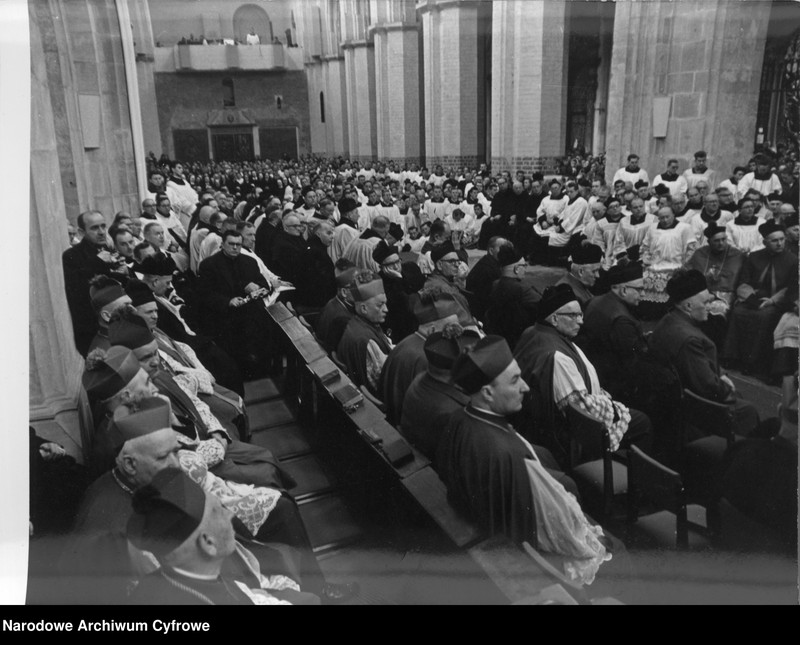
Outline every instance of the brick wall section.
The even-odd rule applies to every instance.
[[[236,72],[232,71],[197,74],[163,73],[156,74],[156,94],[158,102],[159,122],[164,150],[170,155],[174,153],[172,135],[174,129],[205,128],[209,111],[222,109],[222,80],[227,77],[233,79],[236,105],[237,109],[246,109],[260,127],[283,127],[292,126],[298,128],[300,155],[310,152],[311,146],[309,90],[304,72],[257,73]],[[278,110],[274,97],[281,94],[283,98],[282,108]]]
[[[559,169],[558,159],[561,157],[553,156],[549,157],[491,157],[491,168],[493,173],[508,171],[513,173],[518,170],[524,171],[528,176],[534,172],[540,172],[544,174],[557,174]]]
[[[679,158],[681,170],[689,167],[695,150],[704,149],[709,153],[709,166],[717,171],[718,181],[726,178],[734,165],[747,161],[752,151],[762,63],[770,13],[769,4],[753,1],[694,0],[678,3],[617,3],[616,8],[607,119],[607,180],[622,165],[630,152],[641,155],[641,164],[652,177],[662,172],[669,158]],[[652,105],[654,96],[669,96],[672,100],[666,138],[654,139],[652,135]]]

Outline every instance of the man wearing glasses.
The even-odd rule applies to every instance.
[[[583,314],[579,303],[571,287],[567,283],[546,288],[539,306],[539,322],[527,329],[516,346],[514,355],[520,366],[523,377],[533,390],[531,398],[531,419],[534,428],[542,432],[542,436],[535,436],[536,442],[545,445],[563,464],[569,444],[563,410],[572,404],[602,422],[609,435],[612,451],[634,444],[647,453],[651,452],[652,438],[651,422],[646,415],[615,400],[601,385],[597,371],[584,353],[574,342],[583,324]]]
[[[437,288],[444,293],[449,293],[458,304],[460,309],[458,323],[465,327],[472,326],[476,324],[473,318],[466,295],[457,282],[466,277],[466,266],[452,242],[448,241],[435,247],[431,251],[431,259],[434,264],[435,269],[428,277],[425,283],[425,289]]]
[[[242,233],[235,230],[227,230],[222,235],[221,251],[207,258],[200,264],[198,282],[198,295],[200,303],[200,319],[202,331],[212,337],[238,364],[246,380],[263,377],[271,353],[268,333],[269,321],[259,294],[267,295],[269,285],[261,273],[255,260],[241,254],[242,244]]]

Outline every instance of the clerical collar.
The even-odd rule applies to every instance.
[[[135,492],[135,488],[134,484],[127,479],[121,471],[120,472],[116,466],[111,471],[112,476],[116,483],[121,489],[127,493],[132,496]]]
[[[499,428],[504,431],[509,432],[514,432],[513,428],[509,423],[506,417],[484,409],[476,407],[471,401],[466,407],[466,414],[472,417],[480,420]]]
[[[181,185],[185,185],[185,181],[180,177],[174,175],[170,177],[170,181],[171,181],[176,184]]]
[[[576,196],[570,199],[569,198],[568,205],[572,205],[575,202],[581,197],[580,194],[577,194]]]
[[[646,217],[646,213],[642,213],[641,217],[637,218],[632,214],[631,213],[630,220],[631,224],[637,225],[642,223],[645,221]],[[622,215],[621,212],[620,215]]]
[[[675,219],[674,219],[671,225],[665,226],[664,227],[660,221],[657,227],[660,230],[668,230],[676,228],[679,222]]]
[[[754,171],[754,179],[765,181],[771,179],[772,175],[772,172],[773,171],[769,170],[764,173],[763,174],[756,171]]]
[[[629,165],[625,167],[625,171],[626,171],[633,174],[640,172],[640,168],[638,167],[632,167]]]
[[[661,175],[662,180],[669,181],[667,182],[672,182],[677,180],[679,176],[677,173],[672,173],[666,172]]]
[[[206,575],[187,571],[174,566],[170,567],[171,571],[181,576],[186,578],[191,579],[202,581],[216,581],[219,579],[219,575],[214,575],[210,574]]]
[[[718,221],[722,213],[721,209],[717,211],[716,215],[712,215],[708,214],[704,208],[701,212],[701,218],[706,222],[714,222]]]
[[[752,226],[757,224],[759,220],[755,217],[751,217],[749,220],[744,220],[741,214],[734,219],[734,223],[741,226]]]

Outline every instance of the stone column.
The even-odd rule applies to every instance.
[[[492,172],[510,170],[556,172],[555,159],[564,154],[566,131],[568,36],[565,26],[566,3],[543,0],[507,0],[493,3],[492,61]]]
[[[341,46],[344,51],[346,99],[348,124],[348,143],[351,159],[362,161],[375,159],[377,155],[377,146],[375,84],[375,53],[373,43],[367,40],[344,41]]]
[[[422,18],[425,113],[424,125],[426,166],[431,167],[440,164],[444,166],[475,165],[481,162],[485,148],[485,124],[483,84],[480,80],[479,2],[472,0],[427,0],[416,5]]]
[[[150,17],[149,4],[147,0],[128,0],[134,39],[139,100],[145,154],[151,151],[158,157],[163,153],[161,138],[155,84],[155,45]],[[204,33],[209,35],[210,31],[207,27],[206,17],[204,13]],[[219,18],[217,15],[217,33],[219,33]]]
[[[326,146],[330,155],[337,156],[349,156],[349,129],[346,99],[346,87],[345,62],[342,56],[332,55],[323,58],[323,71],[326,90],[325,95],[326,117]]]
[[[611,65],[613,38],[610,32],[614,25],[605,26],[611,21],[606,18],[601,19],[599,52],[600,56],[600,62],[597,73],[597,88],[594,107],[594,117],[592,143],[592,155],[598,155],[604,152],[606,147],[606,127],[609,80]]]
[[[400,23],[380,23],[374,28],[377,131],[377,154],[380,159],[392,159],[400,163],[420,163],[420,120],[419,37],[417,26]]]
[[[759,1],[696,0],[678,3],[617,3],[608,105],[606,179],[624,164],[628,153],[640,154],[642,167],[653,177],[665,168],[666,160],[673,157],[681,160],[681,170],[689,167],[695,150],[705,149],[708,153],[709,167],[717,171],[718,180],[724,178],[736,164],[746,160],[754,141],[761,72],[770,13],[768,5]],[[668,97],[671,102],[666,138],[653,138],[653,100],[657,97]]]
[[[40,435],[62,444],[70,454],[82,460],[81,415],[82,410],[81,379],[83,364],[74,344],[60,258],[68,243],[64,196],[61,179],[57,123],[50,88],[51,77],[48,73],[48,57],[31,7],[31,127],[30,150],[31,182],[30,186],[29,275],[29,420]]]

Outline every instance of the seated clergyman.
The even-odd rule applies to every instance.
[[[600,565],[611,557],[606,548],[607,541],[601,528],[590,523],[584,515],[576,499],[544,467],[533,446],[515,432],[508,420],[509,416],[521,410],[524,396],[530,389],[523,379],[518,365],[505,340],[498,336],[487,336],[457,358],[452,373],[453,382],[471,399],[467,406],[452,416],[439,445],[437,456],[437,468],[447,487],[449,497],[456,506],[492,534],[501,533],[518,543],[529,542],[536,548],[566,557],[565,568],[568,576],[590,584]]]

